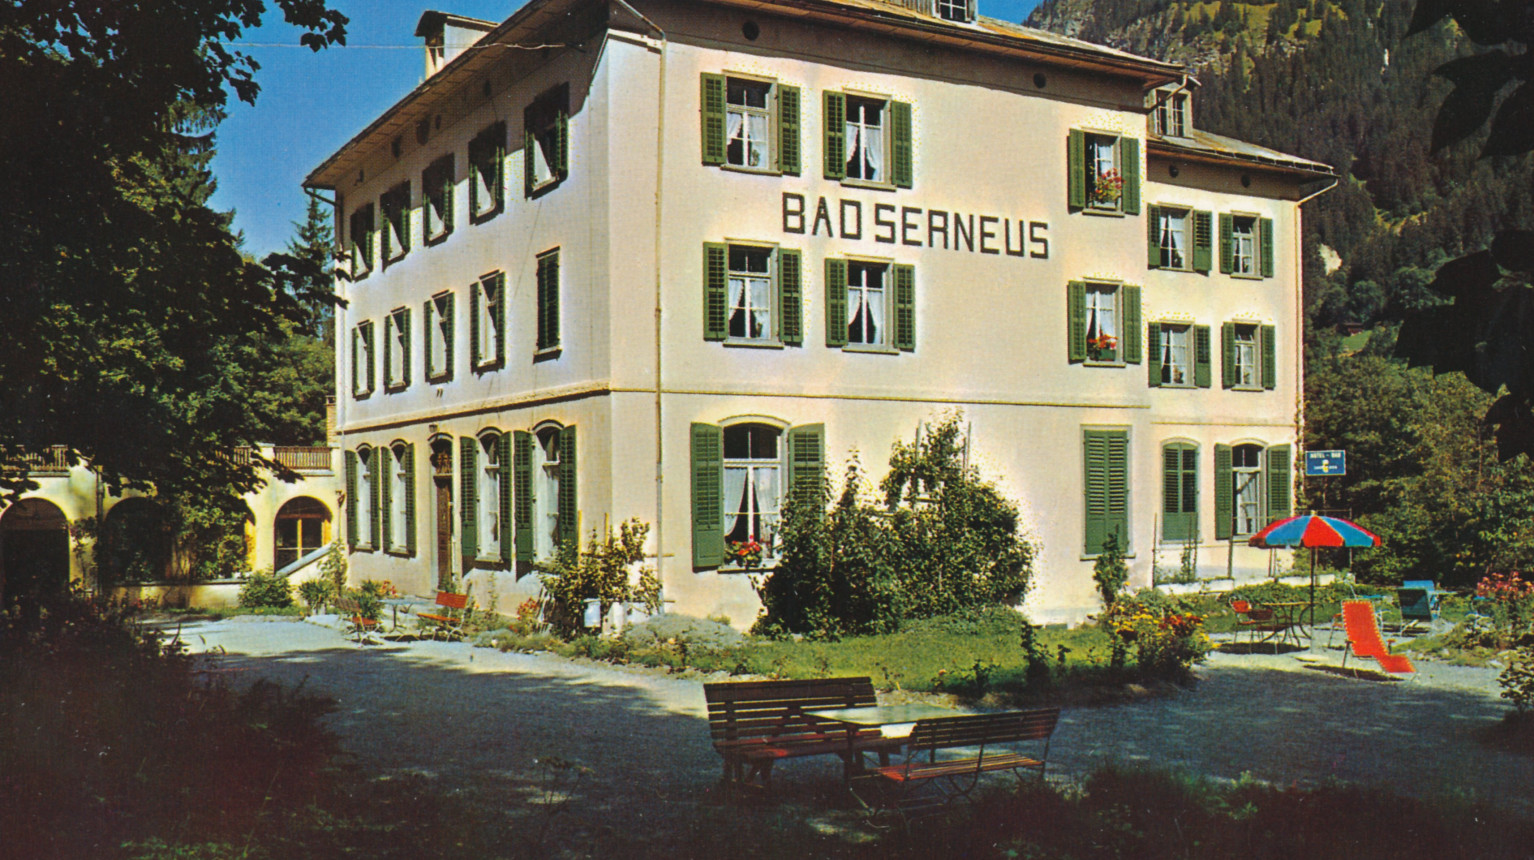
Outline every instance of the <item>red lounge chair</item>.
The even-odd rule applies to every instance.
[[[1345,668],[1349,651],[1360,657],[1374,658],[1385,672],[1398,674],[1415,673],[1415,668],[1405,655],[1391,655],[1380,635],[1372,604],[1367,601],[1344,601],[1342,605],[1347,641],[1342,662]]]

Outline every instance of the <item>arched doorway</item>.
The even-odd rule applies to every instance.
[[[12,602],[24,595],[40,595],[62,593],[68,586],[70,565],[69,558],[70,546],[67,520],[61,509],[51,502],[41,499],[25,499],[11,505],[0,514],[0,593],[6,602]]]
[[[168,578],[173,546],[173,537],[165,510],[159,502],[148,498],[134,497],[120,500],[105,513],[100,540],[100,568],[105,584],[114,585],[131,582],[158,582]]]
[[[279,510],[275,519],[275,568],[279,571],[306,555],[325,546],[330,540],[331,513],[323,503],[310,497],[299,497],[286,502]]]

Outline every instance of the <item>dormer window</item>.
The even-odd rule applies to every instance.
[[[1165,137],[1185,137],[1191,126],[1189,115],[1190,94],[1184,89],[1163,88],[1152,92],[1151,122],[1152,132]]]
[[[976,7],[975,0],[934,0],[933,11],[936,16],[945,20],[963,23],[973,23],[976,18]]]

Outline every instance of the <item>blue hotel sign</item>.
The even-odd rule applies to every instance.
[[[1341,476],[1346,474],[1346,465],[1345,452],[1341,450],[1323,450],[1321,451],[1306,451],[1304,464],[1306,476]]]

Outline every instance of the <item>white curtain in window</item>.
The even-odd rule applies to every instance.
[[[733,142],[740,139],[741,134],[744,123],[744,118],[743,114],[733,111],[728,113],[727,120],[728,125],[727,130],[727,141]]]
[[[749,143],[748,166],[755,167],[763,167],[765,163],[767,132],[767,116],[759,114],[751,114],[748,119],[748,131]]]
[[[1172,249],[1175,265],[1180,265],[1184,251],[1184,241],[1181,229],[1173,229],[1177,219],[1169,216],[1166,220],[1168,240],[1165,246]]]
[[[873,329],[869,333],[869,341],[876,341],[884,330],[885,319],[885,305],[882,292],[870,292],[866,306]]]
[[[723,496],[726,506],[725,534],[750,534],[748,513],[752,508],[749,497],[746,495],[748,470],[744,468],[726,468],[724,472],[724,492]]]
[[[1117,335],[1113,309],[1113,297],[1111,293],[1093,290],[1088,290],[1088,317],[1087,334],[1089,339],[1104,335],[1112,337]]]
[[[753,470],[756,509],[763,512],[759,525],[758,541],[769,547],[773,541],[780,497],[779,472],[778,467],[759,467]]]
[[[852,122],[850,119],[845,123],[846,151],[849,163],[855,160],[859,153],[860,149],[860,126]]]
[[[883,158],[882,129],[878,127],[869,127],[864,130],[861,142],[861,152],[868,169],[865,178],[872,181],[882,180],[882,165]]]
[[[748,318],[749,326],[749,337],[761,337],[766,336],[769,319],[768,312],[770,293],[770,284],[766,279],[758,278],[749,279],[751,312]]]

